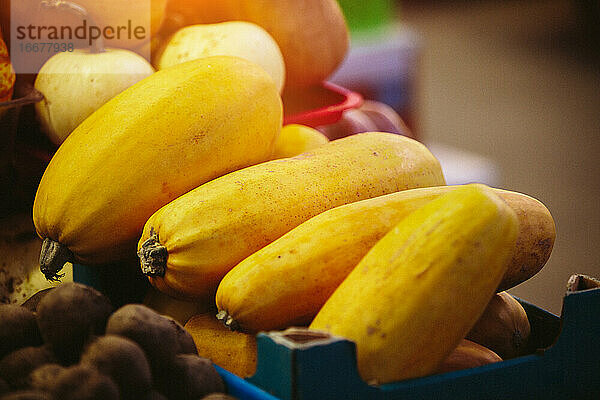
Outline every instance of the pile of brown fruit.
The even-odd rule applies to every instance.
[[[91,287],[77,283],[64,283],[58,287],[39,293],[22,305],[0,305],[0,399],[103,400],[123,399],[221,400],[234,398],[224,393],[226,389],[223,381],[210,360],[199,356],[191,336],[177,321],[159,314],[142,304],[127,304],[115,310],[104,295]]]

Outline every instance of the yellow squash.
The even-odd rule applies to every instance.
[[[283,126],[280,134],[275,144],[274,151],[272,159],[276,159],[296,156],[307,151],[309,151],[328,143],[329,139],[319,131],[309,126],[298,124],[288,124]]]
[[[491,189],[481,185],[469,185],[439,197],[407,216],[374,246],[329,298],[310,325],[310,329],[325,331],[355,341],[357,348],[357,364],[360,375],[365,381],[378,384],[426,375],[435,372],[444,360],[463,338],[482,313],[495,291],[506,270],[515,245],[518,229],[518,220],[514,212]]]
[[[318,215],[303,223],[272,243],[249,256],[231,270],[220,282],[216,295],[216,303],[224,322],[241,330],[257,332],[263,330],[282,329],[293,325],[309,323],[334,290],[358,263],[371,247],[408,214],[432,200],[461,186],[440,186],[402,191],[337,207]],[[537,272],[548,258],[551,249],[539,243],[553,242],[555,236],[554,225],[549,212],[542,203],[526,195],[499,189],[493,189],[516,213],[519,219],[519,232],[515,253],[503,278],[501,286],[515,281],[515,274],[522,278],[524,266],[523,257],[531,258],[536,264],[528,263],[526,269],[532,273]]]
[[[420,142],[390,133],[371,132],[335,141],[295,157],[274,160],[233,172],[196,188],[160,209],[146,222],[139,246],[142,269],[157,288],[175,297],[192,298],[209,298],[213,296],[220,280],[231,268],[248,256],[276,239],[306,220],[324,211],[343,204],[411,188],[443,185],[444,178],[438,161]]]
[[[158,72],[132,86],[102,106],[73,131],[57,151],[44,173],[37,192],[33,209],[33,217],[37,232],[44,241],[41,258],[42,268],[49,278],[55,277],[65,261],[70,260],[85,264],[100,264],[133,255],[144,224],[155,211],[170,201],[203,183],[234,170],[269,159],[282,122],[282,104],[277,88],[267,73],[256,64],[235,57],[213,57],[187,62]]]

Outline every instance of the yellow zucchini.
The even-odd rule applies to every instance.
[[[295,156],[328,143],[329,139],[321,132],[311,127],[298,124],[290,124],[283,126],[274,147],[274,151],[272,159],[277,159]]]
[[[276,239],[306,220],[328,209],[344,204],[406,189],[444,184],[444,178],[438,161],[421,143],[403,136],[379,132],[370,132],[335,141],[295,157],[275,160],[236,171],[202,185],[161,208],[146,223],[138,246],[142,269],[157,288],[175,297],[198,299],[213,297],[219,281],[231,268],[248,256]]]
[[[267,160],[270,156],[282,122],[282,104],[277,88],[267,73],[256,64],[235,57],[211,57],[180,64],[158,72],[132,86],[105,104],[76,128],[54,155],[40,182],[33,209],[33,217],[37,232],[44,241],[41,258],[42,268],[49,278],[54,278],[66,260],[86,264],[101,264],[135,255],[136,245],[145,222],[155,211],[175,198],[207,181],[234,170]]]
[[[220,282],[216,295],[216,302],[222,320],[233,328],[255,332],[263,330],[283,329],[290,326],[308,324],[335,289],[368,251],[371,247],[408,214],[432,200],[461,186],[439,186],[402,191],[337,207],[318,215],[303,223],[272,243],[254,253],[235,266]],[[551,248],[542,244],[553,243],[555,235],[553,220],[545,206],[540,202],[526,195],[499,189],[493,189],[519,216],[519,233],[514,254],[500,286],[515,282],[515,274],[522,278],[524,268],[533,273],[537,272],[548,258]],[[524,264],[523,258],[532,259]]]
[[[439,197],[407,216],[374,246],[329,298],[310,325],[310,329],[325,331],[355,341],[357,348],[357,364],[360,375],[366,382],[378,384],[426,375],[435,372],[442,362],[459,343],[480,316],[493,295],[505,272],[513,252],[518,231],[518,220],[514,212],[491,189],[481,185],[469,185]]]

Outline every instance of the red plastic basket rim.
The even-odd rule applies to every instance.
[[[350,90],[330,82],[323,82],[322,85],[326,89],[344,96],[344,100],[339,103],[330,105],[320,108],[291,115],[284,118],[284,125],[295,123],[314,127],[331,124],[337,122],[341,117],[343,112],[349,109],[357,108],[361,106],[363,102],[363,98],[361,94]]]

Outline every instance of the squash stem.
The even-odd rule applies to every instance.
[[[232,331],[236,331],[240,330],[240,327],[238,323],[225,310],[221,310],[217,313],[216,318],[219,320],[228,328]]]
[[[67,247],[60,243],[49,238],[45,238],[42,243],[39,262],[40,264],[40,269],[48,281],[59,281],[66,274],[59,274],[65,263],[73,261],[73,254]]]
[[[143,274],[149,277],[164,277],[166,271],[168,254],[166,247],[160,244],[158,236],[151,228],[150,236],[141,246],[137,254],[141,262],[141,267]]]

